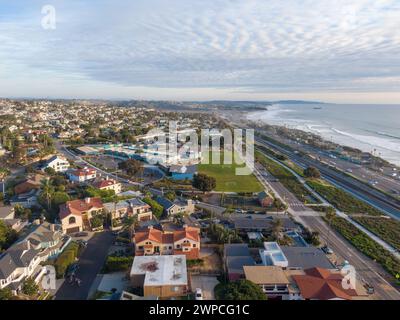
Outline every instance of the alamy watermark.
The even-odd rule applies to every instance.
[[[56,10],[54,6],[52,5],[46,4],[48,5],[44,5],[41,10],[42,15],[44,15],[41,20],[41,25],[43,29],[48,30],[52,30],[56,29]]]

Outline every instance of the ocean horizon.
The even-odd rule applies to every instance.
[[[282,104],[278,103],[270,106],[264,111],[258,111],[249,113],[247,117],[249,120],[258,121],[260,120],[268,124],[273,125],[285,126],[289,128],[299,129],[319,135],[326,139],[339,144],[357,148],[365,152],[369,152],[384,159],[393,164],[400,166],[400,105],[368,104],[331,104],[327,103],[315,104]]]

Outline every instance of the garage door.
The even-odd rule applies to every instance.
[[[75,228],[70,228],[66,230],[67,235],[68,234],[75,233],[80,231],[80,228],[78,227],[73,227]]]

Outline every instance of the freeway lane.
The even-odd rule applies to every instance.
[[[284,154],[295,163],[302,167],[313,166],[319,169],[323,178],[331,182],[360,199],[370,204],[376,208],[400,220],[400,204],[395,199],[389,198],[385,195],[367,186],[348,176],[336,172],[322,165],[318,162],[313,160],[298,156],[289,151],[284,148],[265,140],[256,137],[256,142],[266,147],[272,148],[277,150]]]
[[[319,232],[320,236],[332,249],[335,253],[355,267],[358,277],[364,280],[375,288],[375,294],[373,298],[387,300],[400,300],[400,294],[394,287],[390,285],[384,277],[388,277],[386,271],[378,264],[358,251],[342,237],[334,231],[332,231],[326,223],[320,217],[306,216],[300,216],[301,219],[309,229]]]

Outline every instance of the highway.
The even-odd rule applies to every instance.
[[[357,198],[366,202],[387,214],[397,219],[400,219],[400,201],[393,199],[378,191],[348,176],[343,173],[340,173],[324,165],[317,161],[310,158],[300,156],[282,147],[265,140],[256,137],[256,143],[264,146],[270,148],[277,150],[286,156],[296,164],[304,168],[309,166],[313,166],[319,169],[323,178],[340,188],[350,193]]]
[[[322,218],[320,213],[313,211],[312,208],[306,206],[301,202],[277,180],[260,165],[255,165],[259,175],[256,176],[262,180],[263,184],[266,184],[286,202],[289,206],[288,211],[293,217],[297,221],[312,231],[318,232],[322,242],[327,244],[334,252],[337,258],[336,264],[338,265],[342,263],[346,260],[355,268],[358,279],[363,283],[367,283],[375,288],[375,293],[370,297],[377,300],[400,300],[400,294],[385,278],[390,279],[391,277],[381,266],[360,252],[355,248],[344,238],[326,224]]]
[[[347,260],[355,268],[359,279],[364,279],[366,283],[374,287],[375,292],[372,298],[386,300],[400,300],[400,293],[391,285],[387,281],[384,277],[388,276],[386,272],[380,265],[361,253],[350,244],[343,238],[329,227],[321,217],[315,216],[301,216],[300,218],[308,228],[319,233],[321,239],[334,251],[336,255],[340,256],[343,260]]]

